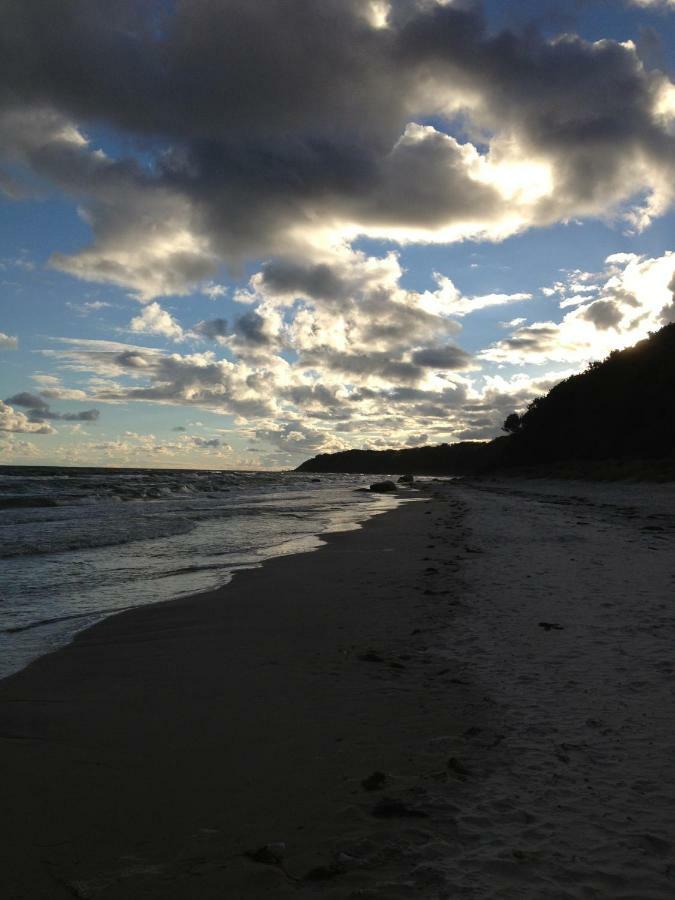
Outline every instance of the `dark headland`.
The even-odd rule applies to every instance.
[[[470,441],[405,449],[373,450],[351,450],[330,454],[321,454],[301,464],[297,471],[365,473],[380,474],[402,472],[430,475],[527,475],[608,479],[625,478],[675,480],[675,417],[672,410],[675,393],[675,324],[670,324],[629,349],[612,352],[604,361],[592,363],[583,373],[569,377],[552,388],[546,396],[533,400],[522,414],[512,413],[504,422],[505,434],[489,442]]]

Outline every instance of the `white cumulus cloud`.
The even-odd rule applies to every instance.
[[[2,332],[0,332],[0,350],[13,350],[18,348],[18,338]]]
[[[153,302],[145,306],[140,314],[131,320],[129,327],[132,332],[157,335],[162,336],[174,341],[180,341],[184,339],[184,332],[182,327],[170,313],[160,307],[159,303]]]

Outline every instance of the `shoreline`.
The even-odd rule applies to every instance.
[[[57,900],[73,896],[98,900],[256,900],[297,897],[450,900],[460,896],[480,900],[669,900],[675,892],[675,687],[672,541],[675,536],[674,490],[667,488],[505,480],[428,486],[429,503],[406,503],[352,532],[335,534],[316,552],[272,560],[217,591],[124,613],[95,626],[74,644],[0,684],[0,767],[11,774],[0,788],[7,832],[0,843],[0,865],[11,900]]]
[[[91,609],[91,603],[69,603],[72,594],[93,597],[97,594],[85,581],[73,576],[75,569],[66,567],[66,581],[59,585],[55,606],[49,604],[44,586],[50,584],[52,576],[60,581],[59,550],[33,555],[11,554],[3,560],[12,574],[5,572],[9,603],[4,608],[8,613],[7,628],[0,630],[0,681],[21,671],[37,659],[71,644],[77,634],[120,612],[207,592],[226,586],[231,580],[235,572],[258,567],[273,558],[313,551],[321,547],[324,535],[359,529],[363,523],[395,506],[407,496],[392,499],[372,493],[366,502],[352,502],[348,496],[340,508],[312,511],[308,515],[309,529],[300,534],[271,532],[257,545],[236,547],[228,554],[232,561],[223,559],[215,566],[210,556],[200,558],[199,533],[212,540],[208,531],[215,524],[208,519],[196,522],[185,534],[179,531],[148,539],[152,542],[180,541],[185,567],[168,562],[174,558],[166,555],[163,571],[159,548],[160,569],[139,585],[134,554],[143,552],[144,543],[120,538],[119,543],[98,543],[62,552],[88,555],[89,574],[97,575],[103,561],[103,592],[96,601],[97,609]],[[9,586],[12,578],[17,585],[28,579],[37,596],[45,595],[33,616],[33,620],[24,621]],[[118,551],[122,554],[122,564],[127,566],[127,577],[110,584],[104,556],[111,557]],[[25,565],[36,567],[41,577],[32,577]],[[195,556],[186,555],[193,544],[198,564],[194,566]],[[174,513],[180,519],[181,510]],[[54,606],[61,612],[56,616]]]
[[[377,770],[387,772],[393,796],[414,804],[421,758],[429,770],[442,766],[459,721],[459,704],[432,703],[447,694],[449,673],[436,677],[438,629],[449,626],[453,608],[431,592],[429,536],[449,516],[437,490],[431,503],[407,503],[368,520],[359,530],[324,535],[325,545],[316,551],[268,560],[258,569],[240,572],[222,589],[119,613],[80,633],[73,643],[0,682],[0,766],[14,775],[2,789],[5,820],[13,828],[2,843],[1,866],[10,883],[10,898],[71,896],[188,898],[198,878],[200,896],[286,896],[309,871],[334,865],[336,855],[360,841],[373,842],[372,853],[400,828],[400,821],[376,818],[371,811],[382,793],[365,791],[360,782]],[[283,867],[250,861],[245,852],[278,841],[287,844]],[[357,867],[335,881],[367,884],[373,876]]]

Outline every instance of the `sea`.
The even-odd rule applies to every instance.
[[[34,659],[69,643],[77,632],[116,612],[204,591],[226,584],[237,570],[258,566],[269,558],[317,549],[326,533],[356,529],[369,518],[398,504],[397,496],[360,491],[374,480],[372,476],[272,472],[0,466],[0,679],[21,669]]]

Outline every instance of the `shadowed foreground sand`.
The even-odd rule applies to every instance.
[[[340,852],[368,865],[338,878],[355,889],[399,866],[400,855],[386,846],[411,819],[379,819],[370,813],[383,794],[414,804],[417,781],[445,765],[451,740],[460,723],[457,693],[466,689],[448,684],[454,672],[432,649],[450,620],[458,589],[442,596],[429,593],[436,578],[428,534],[443,532],[442,543],[461,540],[460,509],[455,500],[410,503],[370,521],[363,530],[328,537],[328,545],[316,552],[271,561],[258,570],[241,573],[224,590],[118,615],[81,634],[74,644],[0,683],[0,804],[3,820],[0,875],[10,898],[182,898],[295,896],[298,879],[316,867],[332,865]],[[286,843],[283,868],[250,860],[243,853],[277,841]],[[366,792],[360,782],[378,769],[392,774],[386,792]]]
[[[369,522],[362,531],[333,536],[319,552],[272,561],[210,594],[122,614],[82,634],[75,644],[0,684],[0,755],[3,820],[0,873],[9,898],[283,898],[287,897],[458,898],[665,900],[675,896],[672,837],[675,824],[675,612],[673,605],[675,505],[674,489],[514,481],[431,487],[426,503],[408,504]],[[360,782],[378,770],[386,783],[369,792]],[[254,860],[245,854],[267,846]]]

